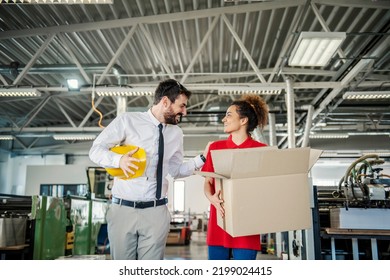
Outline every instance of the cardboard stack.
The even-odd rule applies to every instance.
[[[222,198],[224,200],[225,218],[218,216],[218,225],[233,237],[287,231],[311,228],[312,223],[310,202],[312,192],[308,177],[308,173],[323,151],[306,148],[280,149],[272,147],[263,147],[261,148],[235,149],[211,151],[215,172],[196,172],[202,176],[215,178],[216,190],[220,189]]]

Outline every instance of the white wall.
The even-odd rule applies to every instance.
[[[40,191],[40,184],[87,184],[88,182],[86,170],[86,167],[82,165],[46,165],[44,166],[27,166],[26,178],[25,195],[38,195]]]
[[[203,186],[204,178],[198,175],[194,175],[184,178],[176,179],[185,182],[185,203],[184,207],[186,212],[189,212],[197,214],[203,214],[204,212],[208,213],[209,202],[205,196],[203,190]],[[168,192],[168,206],[171,211],[173,210],[173,203],[172,205],[173,197],[173,179],[169,178],[170,182]]]
[[[19,195],[25,195],[26,177],[27,166],[40,165],[50,165],[54,164],[65,165],[65,155],[46,155],[44,156],[34,156],[2,157],[2,160],[0,164],[0,172],[1,176],[0,181],[0,193]]]

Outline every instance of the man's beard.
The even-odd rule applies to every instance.
[[[168,124],[176,125],[181,122],[183,114],[182,113],[174,114],[172,110],[170,110],[164,114],[165,123]],[[178,120],[175,118],[178,116],[180,116]]]

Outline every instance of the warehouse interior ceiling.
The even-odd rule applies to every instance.
[[[186,151],[201,151],[207,141],[224,137],[221,120],[230,102],[246,91],[256,92],[264,97],[270,107],[270,123],[263,132],[257,132],[257,136],[270,144],[283,148],[293,145],[319,147],[336,153],[351,149],[359,151],[390,151],[390,1],[285,0],[265,1],[191,0],[114,0],[112,4],[49,4],[25,4],[20,1],[0,1],[0,95],[0,139],[8,137],[13,140],[0,140],[0,151],[14,155],[72,153],[86,154],[92,140],[71,140],[57,136],[85,136],[94,137],[107,125],[119,112],[144,110],[152,105],[152,97],[148,94],[162,79],[175,78],[193,92],[188,108],[189,112],[180,125],[184,130]],[[294,66],[291,59],[300,35],[310,33],[332,34],[343,33],[345,37],[325,66]],[[350,92],[374,93],[379,99],[344,99]],[[99,95],[102,91],[117,92],[133,91],[131,96]],[[26,92],[35,91],[37,96],[9,96],[10,92]],[[75,89],[68,88],[67,79],[78,79],[79,87]],[[338,138],[323,139],[324,135]]]

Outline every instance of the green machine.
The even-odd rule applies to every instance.
[[[33,198],[32,217],[35,221],[34,240],[33,245],[33,259],[40,260],[45,260],[56,259],[68,255],[91,255],[97,253],[97,238],[102,224],[105,224],[105,215],[108,205],[107,201],[103,200],[94,200],[78,198],[62,198],[46,196],[37,196]]]
[[[108,238],[103,237],[103,242],[99,240],[106,230],[106,222],[105,218],[108,207],[108,197],[112,180],[103,168],[89,167],[87,171],[89,190],[81,193],[77,192],[66,192],[65,194],[65,187],[69,188],[74,186],[64,186],[64,190],[58,192],[64,197],[49,196],[52,192],[48,192],[39,196],[33,196],[32,203],[31,219],[33,227],[32,231],[33,240],[32,244],[33,252],[33,259],[42,260],[56,259],[66,256],[74,256],[100,254],[107,253],[107,248],[101,251],[102,244],[107,247]],[[57,186],[51,185],[44,185],[48,191]]]
[[[44,260],[55,259],[64,255],[65,243],[65,234],[67,222],[65,207],[63,199],[57,197],[39,196],[34,196],[32,202],[32,216],[31,218],[35,220],[34,244],[33,259]]]
[[[71,199],[70,214],[70,218],[74,231],[74,238],[73,255],[87,255],[96,254],[97,242],[97,238],[102,224],[105,224],[105,214],[107,210],[108,204],[106,201],[93,200]]]

